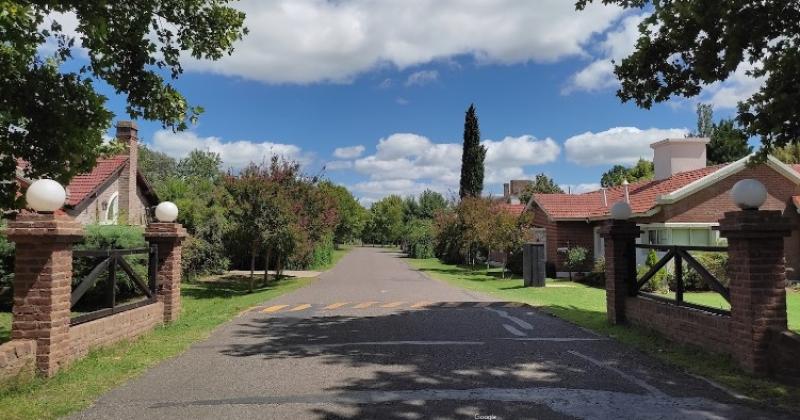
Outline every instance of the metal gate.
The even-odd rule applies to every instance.
[[[545,269],[546,265],[545,246],[543,243],[528,243],[523,246],[523,274],[524,286],[545,287]]]

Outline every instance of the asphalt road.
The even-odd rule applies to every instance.
[[[185,354],[158,365],[142,376],[104,395],[89,409],[73,417],[83,419],[395,419],[447,419],[678,418],[780,418],[778,414],[758,410],[701,379],[683,374],[627,347],[527,307],[462,290],[431,279],[409,267],[398,255],[379,249],[363,248],[352,251],[332,270],[307,287],[262,304],[215,331],[210,338],[191,347]]]

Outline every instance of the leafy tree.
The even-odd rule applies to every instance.
[[[367,220],[367,211],[356,199],[348,189],[340,185],[336,185],[329,181],[324,181],[318,186],[322,191],[335,199],[339,218],[334,233],[334,240],[336,244],[347,243],[352,242],[361,236],[363,230]]]
[[[404,227],[404,201],[399,195],[390,195],[374,203],[371,207],[370,211],[372,214],[372,227],[376,242],[383,244],[390,243],[396,243],[401,239]]]
[[[566,250],[565,259],[565,266],[569,271],[569,278],[571,282],[572,276],[573,271],[577,271],[582,270],[585,266],[587,262],[588,258],[588,251],[586,248],[577,246],[579,247],[571,247]]]
[[[486,152],[486,148],[480,144],[480,131],[475,107],[472,103],[466,113],[464,128],[462,162],[459,195],[462,199],[466,197],[480,197],[483,189],[484,173],[484,163]]]
[[[153,150],[144,145],[139,144],[139,151],[138,168],[144,176],[154,187],[158,191],[159,186],[170,177],[176,176],[177,172],[177,163],[175,159],[162,152]]]
[[[557,185],[555,181],[544,173],[539,173],[535,178],[533,184],[529,185],[519,194],[519,198],[522,203],[526,203],[529,201],[533,194],[540,194],[563,193],[564,191]]]
[[[720,164],[733,162],[743,158],[752,153],[753,147],[748,145],[748,137],[745,132],[738,128],[732,119],[725,119],[714,125],[711,140],[707,146],[707,159],[710,164]]]
[[[456,210],[461,231],[461,253],[466,256],[466,260],[470,265],[474,265],[477,254],[481,250],[488,250],[491,243],[491,234],[493,227],[493,223],[492,210],[493,204],[488,198],[474,197],[466,197],[459,204]]]
[[[437,213],[447,208],[448,204],[446,199],[440,193],[427,189],[421,193],[418,200],[419,207],[417,215],[417,218],[433,220]]]
[[[602,0],[603,4],[613,4],[626,8],[646,9],[651,12],[639,26],[640,35],[634,52],[615,66],[615,73],[622,84],[616,95],[624,102],[633,101],[640,107],[649,108],[655,103],[667,101],[674,96],[694,97],[706,86],[727,79],[743,65],[748,75],[763,78],[764,82],[757,92],[739,103],[737,120],[748,137],[760,136],[763,145],[760,157],[765,157],[773,148],[797,141],[800,133],[800,77],[800,52],[798,36],[800,32],[800,7],[797,3],[780,0],[754,1],[722,1],[688,0],[684,1]],[[594,0],[577,0],[576,7],[581,10]]]
[[[0,179],[0,204],[4,209],[22,205],[14,178],[17,158],[30,162],[25,175],[30,178],[51,177],[65,184],[76,174],[90,170],[94,166],[98,147],[114,115],[106,109],[107,98],[97,92],[94,82],[99,80],[126,98],[126,111],[131,117],[160,121],[163,126],[181,130],[203,110],[198,107],[191,107],[164,74],[175,80],[182,74],[181,57],[216,60],[233,51],[233,44],[245,34],[243,13],[227,6],[228,0],[154,0],[143,2],[113,2],[96,0],[38,1],[7,0],[0,3],[0,38],[3,42],[0,54],[0,123]],[[58,21],[59,14],[71,14],[78,20],[76,37],[71,36]],[[78,40],[86,56],[72,62],[72,52]]]
[[[192,150],[186,158],[180,160],[177,165],[176,170],[177,175],[182,178],[194,178],[216,182],[221,178],[221,170],[222,160],[219,154],[210,151]]]
[[[651,180],[654,176],[654,167],[653,163],[644,159],[640,159],[635,166],[630,168],[620,165],[615,165],[608,171],[602,174],[601,181],[601,186],[606,187],[611,187],[621,185],[623,181],[634,182],[642,180]]]
[[[497,206],[492,207],[492,226],[489,232],[487,248],[493,251],[502,252],[506,257],[502,269],[502,276],[505,277],[506,266],[511,254],[520,250],[525,242],[525,236],[522,230],[523,225],[521,218]]]
[[[775,148],[772,153],[775,157],[784,163],[791,164],[800,164],[800,143],[795,143],[791,144],[788,144],[782,147]]]

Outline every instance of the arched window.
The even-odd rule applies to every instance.
[[[103,222],[105,224],[116,224],[118,220],[119,211],[118,194],[116,191],[111,197],[108,202],[106,208],[105,218]]]

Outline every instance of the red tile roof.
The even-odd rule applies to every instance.
[[[614,203],[623,200],[625,196],[623,185],[606,189],[606,200],[604,201],[602,190],[577,195],[563,194],[534,194],[534,200],[551,218],[556,219],[602,218],[609,215],[610,206]],[[655,207],[657,198],[661,196],[675,191],[691,183],[715,172],[727,165],[716,165],[696,170],[679,173],[663,180],[654,180],[634,182],[628,185],[630,204],[634,214],[646,213]]]
[[[67,186],[68,195],[66,204],[69,206],[76,206],[98,189],[114,174],[124,166],[128,162],[129,158],[126,154],[104,159],[98,159],[96,164],[91,172],[76,175]]]
[[[502,203],[497,206],[507,212],[513,215],[517,216],[522,214],[526,208],[526,204],[514,204]]]

